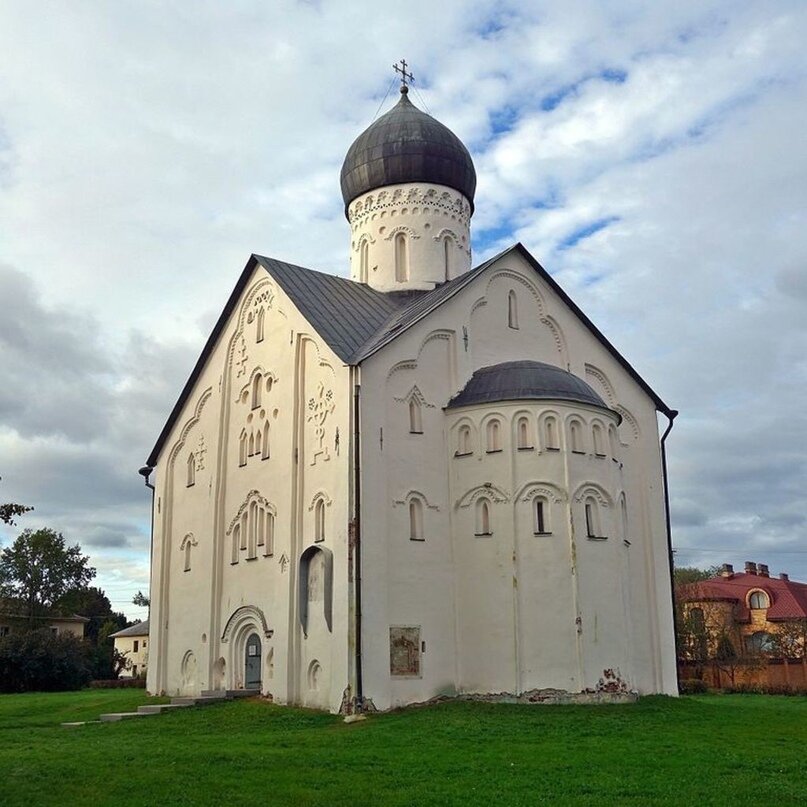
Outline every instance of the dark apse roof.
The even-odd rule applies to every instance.
[[[607,409],[605,402],[586,382],[571,373],[552,365],[530,360],[519,360],[484,367],[474,372],[471,378],[461,392],[449,401],[447,408],[454,408],[481,403],[536,399],[577,402]]]
[[[354,142],[348,150],[341,172],[341,188],[346,211],[352,201],[367,192],[380,187],[411,182],[427,182],[447,186],[460,192],[470,201],[472,209],[476,183],[476,173],[470,153],[460,139],[444,125],[412,104],[404,86],[399,102],[389,111],[368,127]]]
[[[511,253],[520,255],[609,352],[653,401],[659,411],[668,414],[672,411],[588,318],[522,244],[517,243],[462,275],[429,291],[384,293],[342,277],[316,271],[271,258],[251,255],[147,460],[148,466],[154,466],[175,422],[189,397],[256,266],[260,266],[271,275],[314,329],[346,364],[358,365],[403,333],[464,288],[504,256]]]

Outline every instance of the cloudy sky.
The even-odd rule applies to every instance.
[[[147,583],[149,498],[138,473],[220,309],[251,251],[346,275],[349,237],[338,186],[340,164],[353,138],[395,100],[391,62],[405,55],[417,77],[412,100],[450,126],[472,150],[479,176],[474,232],[475,261],[522,240],[669,404],[682,412],[669,441],[675,546],[680,564],[758,561],[807,581],[807,148],[807,6],[800,0],[679,0],[649,4],[635,0],[376,2],[47,2],[6,0],[0,4],[0,486],[0,499],[35,505],[18,527],[52,526],[86,548],[114,605],[134,617],[144,614],[127,603]],[[18,530],[0,528],[0,544],[12,541]]]

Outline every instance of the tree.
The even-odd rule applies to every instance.
[[[82,554],[79,544],[67,547],[63,535],[45,527],[36,531],[24,530],[10,547],[4,548],[0,554],[0,587],[6,595],[19,601],[31,625],[34,618],[51,606],[70,589],[83,588],[95,577],[95,569],[88,566],[88,558]]]
[[[709,579],[718,575],[720,570],[718,566],[709,567],[706,569],[702,569],[695,567],[686,566],[675,568],[673,573],[674,583],[676,588],[681,585],[698,582]]]
[[[0,523],[4,523],[11,526],[15,524],[14,519],[15,517],[31,511],[35,508],[18,504],[9,503],[7,504],[0,504]]]
[[[66,592],[53,603],[53,610],[64,616],[76,614],[89,618],[90,622],[86,626],[85,637],[94,644],[98,644],[101,639],[100,635],[104,627],[109,623],[111,627],[108,633],[114,632],[128,626],[128,621],[124,613],[113,611],[109,600],[104,591],[97,587],[71,589]]]
[[[57,691],[79,689],[91,681],[91,664],[88,645],[76,637],[69,635],[53,635],[49,628],[8,635],[0,643],[0,692],[47,691]]]
[[[146,607],[150,607],[150,598],[145,595],[140,591],[138,590],[137,594],[134,596],[132,601],[135,606]]]

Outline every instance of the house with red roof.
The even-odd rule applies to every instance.
[[[807,584],[791,580],[786,572],[771,578],[768,565],[746,561],[744,573],[735,573],[731,564],[724,564],[718,575],[709,579],[680,586],[677,594],[683,618],[687,625],[684,635],[695,641],[701,636],[711,656],[719,641],[730,640],[738,655],[765,655],[795,658],[804,658],[807,647]],[[687,648],[683,648],[683,655],[687,656]]]

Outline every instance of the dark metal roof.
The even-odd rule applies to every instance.
[[[341,172],[341,187],[346,211],[352,201],[363,194],[380,187],[411,182],[428,182],[449,187],[461,192],[470,202],[472,209],[476,183],[476,172],[469,152],[457,136],[441,123],[413,105],[403,87],[399,103],[367,128],[354,142],[348,151]]]
[[[165,442],[188,399],[256,266],[260,265],[273,277],[315,330],[345,363],[357,366],[457,293],[507,254],[520,254],[654,402],[659,411],[668,414],[672,411],[588,318],[522,244],[517,243],[468,272],[430,291],[382,293],[354,281],[253,254],[245,267],[147,460],[149,466],[155,466]]]
[[[135,624],[110,635],[110,638],[134,636],[147,636],[149,633],[149,619]]]
[[[462,391],[449,401],[447,408],[454,408],[476,404],[521,400],[548,400],[577,402],[608,409],[605,402],[586,382],[571,373],[552,365],[536,361],[520,360],[483,367],[475,372]]]

